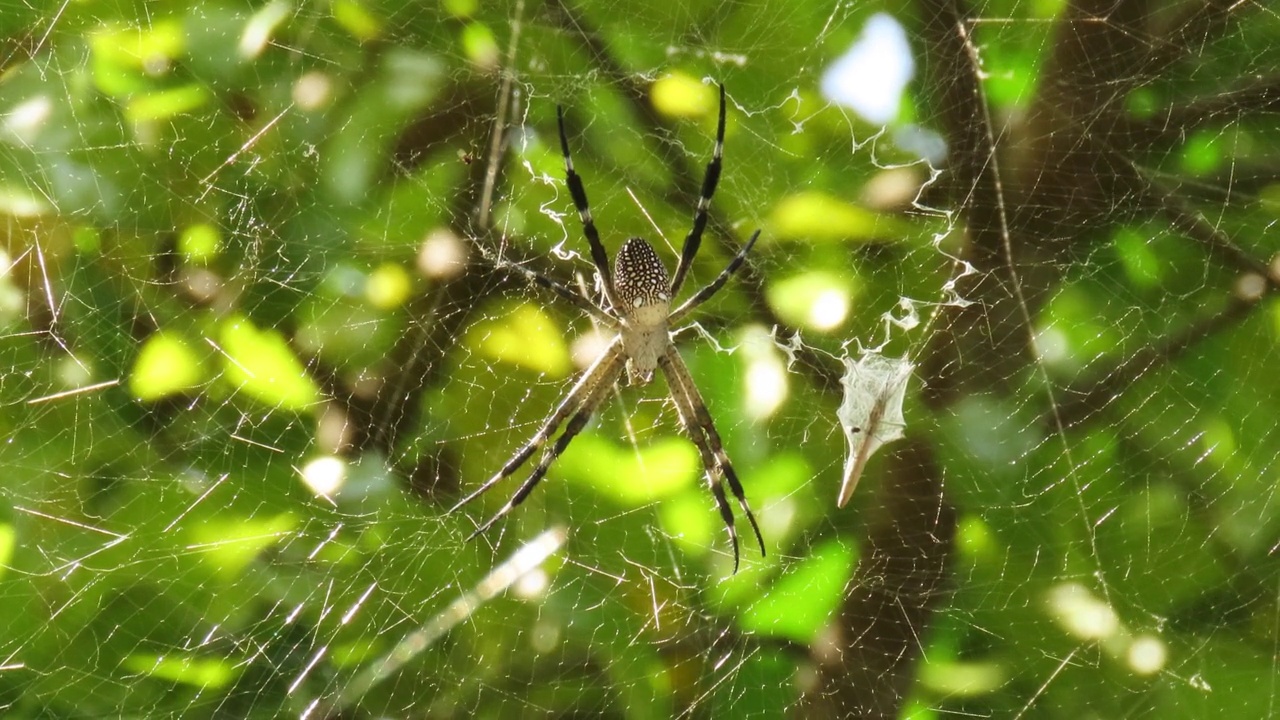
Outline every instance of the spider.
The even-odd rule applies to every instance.
[[[575,171],[565,130],[563,108],[557,107],[559,138],[564,160],[567,184],[583,228],[607,304],[607,308],[541,274],[510,262],[501,264],[576,306],[615,333],[605,350],[588,368],[531,439],[490,479],[451,508],[452,513],[516,472],[567,421],[563,432],[504,506],[469,536],[469,540],[483,533],[526,499],[555,461],[587,423],[626,370],[632,385],[650,383],[657,368],[666,376],[670,394],[685,430],[699,450],[708,482],[733,547],[735,574],[739,563],[739,545],[732,512],[720,480],[723,476],[748,520],[764,556],[765,548],[761,533],[705,403],[675,345],[669,328],[687,317],[697,307],[714,295],[738,269],[761,233],[758,229],[716,278],[672,310],[671,305],[681,287],[698,250],[708,219],[708,208],[720,177],[725,126],[725,90],[720,84],[718,122],[713,158],[707,165],[691,229],[685,239],[674,277],[670,279],[662,261],[648,242],[638,237],[629,238],[619,250],[613,273],[592,216],[581,177]]]

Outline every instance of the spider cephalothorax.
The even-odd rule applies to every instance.
[[[664,264],[650,245],[641,238],[629,238],[618,251],[616,266],[612,272],[587,202],[585,188],[573,165],[564,128],[563,111],[558,107],[559,137],[566,170],[566,181],[585,234],[608,307],[602,308],[586,297],[541,274],[513,264],[503,264],[583,310],[616,334],[602,354],[584,373],[539,430],[494,476],[454,506],[454,511],[514,472],[548,441],[563,422],[564,430],[510,499],[493,517],[477,528],[470,537],[484,532],[528,496],[554,461],[582,429],[626,369],[634,382],[648,383],[659,368],[667,378],[671,398],[685,428],[700,453],[708,483],[733,545],[735,573],[738,567],[739,550],[733,515],[721,482],[726,481],[749,522],[764,555],[766,547],[753,514],[706,405],[672,340],[671,328],[722,287],[742,263],[761,232],[757,230],[716,279],[672,310],[671,305],[697,252],[708,218],[707,212],[720,175],[725,125],[725,92],[721,85],[715,149],[705,174],[691,229],[685,240],[673,280],[669,278]]]

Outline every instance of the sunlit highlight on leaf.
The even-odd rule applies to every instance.
[[[150,336],[143,344],[129,376],[129,388],[134,397],[145,402],[158,400],[200,387],[210,378],[199,356],[183,339],[171,333],[159,332]]]
[[[214,657],[195,657],[181,654],[151,655],[133,654],[124,659],[123,667],[131,672],[152,677],[176,684],[212,690],[224,688],[240,676],[243,665],[233,661]]]
[[[170,89],[142,94],[130,100],[126,108],[126,115],[131,121],[140,122],[162,120],[191,111],[205,104],[210,97],[204,87],[197,85],[189,85]]]
[[[190,531],[197,552],[205,563],[216,571],[219,576],[228,579],[238,578],[244,569],[263,551],[287,539],[296,528],[297,520],[291,514],[283,513],[268,516],[264,513],[262,517],[246,518],[210,518]],[[261,482],[261,478],[250,481]]]
[[[873,212],[823,193],[815,191],[807,191],[789,196],[778,203],[769,217],[769,227],[776,238],[815,241],[888,241],[903,237],[908,230],[900,221]]]
[[[361,42],[368,42],[378,38],[382,29],[382,22],[357,0],[334,0],[332,6],[333,17],[344,29]]]
[[[684,73],[675,72],[663,76],[653,83],[650,92],[653,105],[659,112],[672,117],[694,118],[707,116],[717,108],[717,91],[714,87]]]
[[[238,50],[241,57],[248,59],[255,59],[265,50],[278,30],[290,16],[293,11],[292,3],[278,0],[268,3],[255,12],[245,27],[240,39]]]
[[[797,326],[825,332],[837,328],[845,321],[851,308],[854,295],[854,284],[850,281],[827,271],[812,271],[800,275],[775,281],[767,289],[767,296],[771,306],[790,323]]]
[[[743,611],[740,617],[744,629],[763,635],[786,638],[807,645],[830,620],[839,605],[845,584],[855,564],[856,553],[852,546],[840,541],[831,541],[811,548],[808,555],[799,566],[793,568],[770,587],[762,596]]]
[[[53,208],[43,199],[28,190],[8,185],[0,185],[0,212],[16,218],[33,218],[53,212]]]
[[[671,495],[688,486],[694,478],[700,475],[700,465],[696,450],[691,443],[680,437],[670,436],[655,440],[637,448],[616,444],[592,433],[577,438],[560,460],[560,470],[577,482],[586,484],[620,504],[631,507],[641,506]]]
[[[53,113],[53,100],[47,95],[41,94],[21,102],[12,107],[0,112],[3,122],[0,126],[15,141],[24,145],[33,143]]]
[[[223,322],[219,335],[219,347],[225,355],[223,365],[225,379],[241,392],[265,404],[290,410],[304,410],[315,404],[319,398],[319,389],[279,332],[258,329],[246,318],[233,318]]]
[[[550,317],[534,305],[521,304],[508,314],[499,319],[478,324],[468,332],[468,344],[478,348],[483,354],[493,360],[512,364],[555,377],[562,377],[568,374],[571,368],[568,350],[562,335],[562,331]]]

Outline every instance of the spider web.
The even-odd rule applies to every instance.
[[[275,3],[0,4],[0,211],[5,219],[0,294],[0,469],[0,707],[11,717],[248,717],[600,715],[640,717],[1270,717],[1280,703],[1280,516],[1277,512],[1277,175],[1280,16],[1265,2],[684,3]],[[554,137],[558,103],[607,249],[643,235],[673,268],[713,145],[716,81],[729,88],[725,166],[707,235],[684,293],[708,283],[757,227],[764,233],[745,266],[677,338],[758,516],[769,554],[759,558],[742,519],[743,567],[736,575],[718,514],[663,384],[619,388],[521,507],[479,539],[463,539],[510,496],[523,472],[456,514],[446,509],[493,474],[533,433],[607,341],[576,308],[494,267],[499,258],[523,264],[600,299]],[[873,355],[910,361],[901,438],[869,457],[848,506],[835,507],[852,450],[837,415],[842,405],[873,407],[884,390],[842,381],[846,365]],[[885,23],[903,28],[915,71],[889,122],[870,121],[822,80]],[[894,74],[864,65],[853,89]]]

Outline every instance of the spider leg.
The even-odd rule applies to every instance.
[[[562,107],[557,106],[557,115],[559,136],[566,172],[566,181],[583,226],[584,233],[588,241],[593,262],[601,278],[605,294],[613,310],[618,313],[621,309],[615,295],[614,286],[607,253],[604,248],[593,220],[584,186],[580,176],[575,171],[564,126],[564,113]]]
[[[718,474],[723,474],[757,538],[762,557],[766,555],[765,545],[757,522],[749,506],[743,489],[703,400],[687,368],[674,345],[669,345],[660,360],[660,365],[666,374],[675,404],[688,433],[702,456],[709,484],[733,544],[735,561],[734,572],[738,569],[739,552],[737,536],[732,512],[718,478]]]
[[[724,85],[719,84],[719,107],[717,131],[712,160],[707,165],[697,206],[694,214],[693,225],[684,242],[681,255],[671,284],[670,297],[674,298],[682,285],[700,245],[703,233],[708,221],[708,209],[721,173],[726,115]]]
[[[616,337],[595,362],[588,368],[538,431],[496,474],[477,489],[456,503],[448,512],[452,513],[481,495],[497,483],[513,474],[546,442],[564,420],[581,408],[600,386],[600,380],[612,372],[611,365],[621,365],[621,339]]]
[[[496,266],[501,269],[510,271],[523,276],[529,282],[551,291],[600,322],[611,328],[616,326],[616,321],[606,312],[585,297],[543,274],[513,262],[501,258]]]
[[[679,306],[671,314],[668,322],[673,325],[677,324],[694,309],[714,295],[742,265],[747,255],[757,240],[761,231],[757,229],[746,243],[714,281],[703,288]]]
[[[523,502],[545,475],[550,466],[554,462],[586,425],[592,415],[613,386],[618,380],[625,365],[625,361],[620,355],[614,354],[611,361],[599,366],[598,377],[583,399],[553,446],[547,450],[527,479],[522,483],[512,497],[498,512],[468,536],[468,541],[483,533],[513,509]]]

